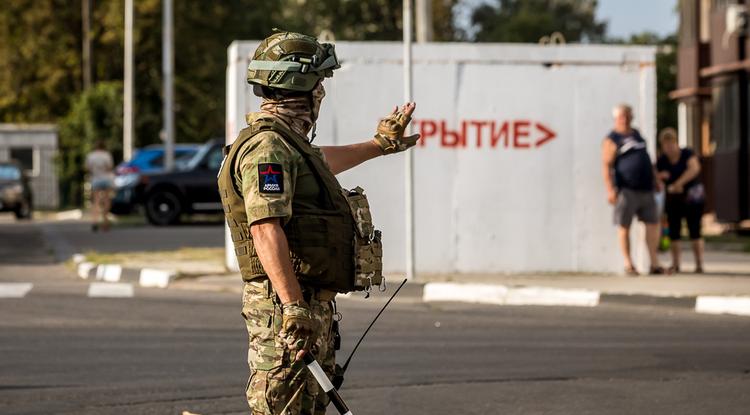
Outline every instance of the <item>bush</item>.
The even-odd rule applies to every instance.
[[[122,156],[122,83],[118,81],[99,83],[72,99],[70,110],[59,123],[59,155],[57,159],[57,163],[60,185],[61,205],[68,207],[82,206],[83,198],[83,186],[85,178],[84,160],[87,153],[92,150],[97,140],[103,140],[106,144],[108,150],[112,153],[116,163]]]

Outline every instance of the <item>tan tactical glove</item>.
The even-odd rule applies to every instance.
[[[280,335],[283,340],[291,350],[296,350],[298,351],[307,350],[315,343],[315,333],[317,330],[317,322],[313,320],[311,311],[307,303],[300,301],[295,301],[282,305],[282,329]]]
[[[415,145],[420,136],[416,134],[409,136],[404,136],[404,133],[411,119],[410,115],[402,111],[393,111],[395,112],[380,120],[373,141],[381,150],[386,155],[404,151]]]

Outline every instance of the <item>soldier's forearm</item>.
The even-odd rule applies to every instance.
[[[277,217],[253,223],[250,227],[254,245],[261,263],[268,276],[275,291],[283,304],[294,301],[303,300],[301,289],[292,268],[289,253],[288,242]]]
[[[350,145],[338,146],[326,146],[320,147],[333,174],[337,174],[352,168],[370,159],[383,155],[383,153],[377,145],[371,141],[364,142]]]

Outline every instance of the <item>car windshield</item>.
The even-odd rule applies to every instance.
[[[191,161],[195,155],[196,153],[194,152],[190,152],[192,153],[182,155],[177,157],[174,162],[175,164],[175,168],[180,171],[188,169]]]
[[[212,147],[210,142],[201,146],[195,155],[186,163],[185,168],[186,170],[190,170],[197,169],[202,159],[204,159],[206,155]]]
[[[0,165],[0,180],[19,180],[21,176],[21,172],[17,167],[8,165]]]

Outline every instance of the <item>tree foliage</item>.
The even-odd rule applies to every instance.
[[[0,122],[61,122],[61,179],[66,200],[74,203],[80,199],[79,183],[83,173],[79,164],[94,135],[110,139],[113,148],[119,148],[121,137],[120,125],[109,121],[121,110],[122,94],[119,82],[123,79],[124,0],[91,1],[92,76],[94,83],[105,83],[84,93],[82,89],[82,34],[81,0],[3,0],[0,9]],[[336,40],[396,40],[401,38],[401,0],[277,0],[273,1],[243,0],[201,1],[174,1],[175,105],[176,140],[180,142],[201,142],[224,133],[227,48],[233,40],[261,39],[270,34],[274,27],[317,35],[325,31],[333,34]],[[134,2],[134,70],[135,86],[134,109],[135,145],[139,147],[158,142],[162,125],[162,0],[139,0]],[[451,40],[455,33],[452,20],[452,9],[457,0],[433,0],[436,40]],[[104,116],[103,124],[96,128],[94,116]]]
[[[673,100],[669,97],[669,93],[677,88],[677,38],[676,34],[669,35],[663,37],[651,32],[642,32],[644,33],[634,34],[628,39],[609,39],[608,42],[619,44],[644,45],[653,45],[658,47],[656,56],[657,98],[656,104],[657,110],[657,131],[661,131],[663,128],[670,127],[677,128],[677,102]]]
[[[98,83],[84,93],[79,95],[72,103],[70,112],[58,122],[59,140],[58,173],[62,186],[61,198],[63,205],[79,205],[82,200],[82,185],[84,177],[83,167],[85,155],[94,148],[94,144],[100,140],[104,141],[107,147],[117,159],[122,155],[122,83],[118,81]]]
[[[82,91],[82,59],[81,0],[2,0],[0,11],[0,122],[59,122],[61,145],[60,169],[65,201],[80,201],[81,160],[95,138],[105,138],[118,154],[120,150],[124,28],[124,0],[91,1],[92,76],[96,86],[86,93]],[[402,0],[228,0],[216,1],[182,0],[174,2],[175,102],[176,139],[180,142],[199,142],[224,133],[227,48],[234,39],[260,39],[270,34],[274,27],[317,35],[330,32],[336,40],[400,40],[402,35]],[[595,19],[596,0],[498,0],[498,6],[482,5],[473,10],[472,21],[477,29],[476,42],[536,42],[543,36],[559,30],[571,43],[604,41],[606,23]],[[135,145],[139,147],[158,142],[162,125],[162,0],[139,0],[134,2]],[[674,88],[674,54],[660,53],[657,59],[659,127],[675,124],[674,104],[666,94]],[[460,0],[432,0],[435,41],[448,41],[468,38],[454,25],[452,12]],[[674,43],[674,38],[658,39],[644,35],[630,39],[627,43]]]
[[[80,42],[81,27],[80,2],[77,9],[66,0],[3,0],[0,10],[0,122],[51,122],[64,115],[68,111],[70,97],[81,89]]]
[[[325,31],[332,33],[337,40],[396,40],[401,38],[401,0],[280,0],[276,1],[228,0],[217,2],[187,0],[174,2],[175,102],[176,137],[178,141],[196,142],[224,133],[226,49],[236,39],[262,39],[275,27],[318,35]],[[81,0],[4,0],[0,12],[0,122],[55,122],[67,113],[75,96],[82,92],[82,57]],[[134,3],[135,144],[139,146],[157,142],[162,125],[162,0],[139,0]],[[91,26],[93,81],[123,80],[124,0],[92,1]],[[433,0],[437,40],[451,40],[455,32],[450,16],[456,0]]]
[[[279,27],[285,30],[301,31],[317,35],[325,31],[330,31],[337,40],[402,40],[402,20],[403,0],[376,0],[362,1],[340,0],[280,0],[281,6],[274,20],[284,24]],[[453,9],[459,0],[432,0],[434,35],[436,41],[449,41],[457,39],[457,31],[453,23]]]
[[[605,35],[606,27],[606,22],[596,21],[595,12],[597,4],[597,0],[500,0],[497,6],[484,4],[477,8],[472,15],[472,22],[478,29],[475,40],[481,42],[528,42],[537,43],[539,39],[556,31],[562,33],[569,42],[587,41],[592,42],[601,41]]]

